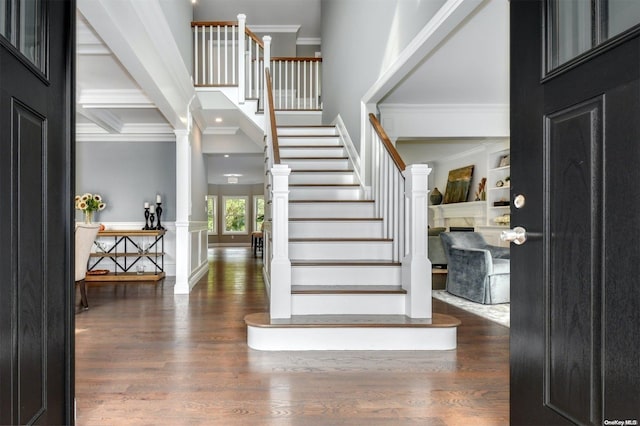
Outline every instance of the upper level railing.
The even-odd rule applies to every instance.
[[[246,17],[241,13],[236,21],[192,22],[193,36],[193,78],[195,87],[214,87],[237,86],[239,90],[239,102],[243,103],[245,99],[258,99],[258,109],[263,109],[264,73],[266,56],[273,77],[272,92],[274,96],[275,110],[322,110],[321,92],[322,74],[322,58],[285,57],[270,58],[264,42],[246,26]]]

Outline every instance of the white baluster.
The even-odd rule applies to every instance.
[[[206,81],[207,85],[211,85],[215,83],[213,77],[214,64],[213,57],[213,27],[214,26],[210,25],[208,31],[208,70],[208,77]]]
[[[279,87],[278,96],[278,108],[282,108],[282,61],[278,59],[278,89]]]
[[[307,70],[307,64],[305,60],[303,63],[302,61],[303,75],[303,109],[306,109],[306,99],[307,95],[306,90]]]
[[[194,26],[194,50],[193,48],[194,56],[194,66],[193,71],[194,79],[194,83],[196,86],[199,84],[198,65],[198,27],[199,29],[198,25]]]
[[[228,27],[229,26],[225,25],[224,30],[224,84],[227,85],[228,83],[228,66],[229,62],[228,51]]]
[[[300,68],[300,63],[301,62],[297,61],[297,83],[296,87],[297,91],[296,102],[296,109],[300,109],[300,93],[301,95],[300,84],[301,77]]]
[[[205,39],[206,33],[206,26],[203,26],[202,37],[201,36],[202,50],[202,76],[203,84],[207,85],[206,76],[206,37]]]
[[[217,26],[217,70],[215,84],[220,84],[221,80],[221,53],[222,49],[221,42],[221,26]]]
[[[246,17],[244,14],[240,14],[237,16],[238,20],[238,86],[239,104],[244,104],[246,95],[245,94],[246,87],[245,86],[245,27]]]
[[[320,103],[321,92],[320,91],[320,80],[321,80],[319,71],[320,69],[320,61],[316,61],[315,63],[316,71],[316,78],[315,82],[316,84],[315,105],[316,109],[320,109],[321,108]]]

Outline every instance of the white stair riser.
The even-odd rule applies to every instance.
[[[289,197],[290,200],[359,200],[363,198],[362,190],[358,187],[330,187],[326,188],[320,187],[293,187],[289,187],[290,192]]]
[[[351,168],[348,159],[316,159],[312,160],[298,159],[282,159],[280,163],[288,165],[290,169],[297,170],[350,170]]]
[[[302,146],[300,145],[309,146],[340,146],[341,144],[340,138],[336,136],[329,137],[325,136],[315,137],[308,137],[302,136],[298,137],[292,136],[285,136],[279,135],[278,140],[278,145],[282,148],[289,146]]]
[[[248,326],[247,345],[253,349],[271,351],[318,350],[451,350],[457,347],[457,327],[425,328],[371,327],[367,328],[357,327],[352,328],[348,327],[287,328],[273,328]]]
[[[322,266],[300,266],[294,265],[292,268],[292,284],[299,285],[401,285],[401,270],[400,266]]]
[[[277,127],[277,134],[285,136],[286,135],[336,135],[337,131],[335,127],[312,127],[301,126],[297,127]]]
[[[292,315],[404,315],[406,294],[293,294],[292,297]]]
[[[299,172],[301,173],[292,172],[289,178],[289,184],[350,184],[357,183],[354,174],[350,172],[334,173],[311,173]]]
[[[340,146],[328,148],[294,148],[280,147],[280,158],[311,158],[320,157],[329,159],[332,158],[341,158],[346,156],[345,150]]]
[[[391,260],[393,247],[391,242],[387,241],[383,242],[361,241],[355,242],[351,241],[339,242],[314,242],[289,242],[289,255],[291,260],[330,260],[334,259],[349,260]]]
[[[382,238],[382,221],[305,221],[303,222],[293,221],[289,223],[289,238],[356,238],[360,237],[377,238]]]
[[[374,211],[374,207],[373,203],[364,202],[344,203],[289,203],[289,217],[292,218],[365,218],[373,218]]]

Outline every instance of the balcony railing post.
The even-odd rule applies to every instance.
[[[428,176],[431,170],[426,164],[415,164],[407,167],[404,173],[405,179],[405,198],[406,208],[405,212],[406,254],[402,261],[402,286],[407,291],[406,306],[406,315],[412,318],[432,318],[432,312],[431,293],[432,289],[431,274],[431,263],[427,255],[428,233],[428,205],[427,201],[428,193]]]
[[[291,170],[287,165],[275,164],[271,170],[273,188],[272,189],[272,251],[270,285],[270,318],[291,318],[291,264],[288,254],[289,237],[288,233],[289,211],[289,177]]]
[[[267,91],[266,77],[266,73],[263,71],[270,68],[271,57],[270,48],[272,37],[267,35],[262,38],[264,47],[263,54],[263,60],[262,79],[262,90],[261,99],[266,107],[267,100],[266,89]],[[268,118],[266,113],[265,115],[266,125],[268,125]]]
[[[238,23],[238,96],[238,100],[239,104],[244,104],[246,96],[245,95],[245,65],[246,43],[245,29],[246,27],[246,15],[244,14],[237,15]]]

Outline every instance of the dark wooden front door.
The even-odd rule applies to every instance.
[[[521,246],[512,246],[511,287],[511,419],[513,425],[614,424],[636,425],[640,420],[640,39],[637,25],[640,19],[640,2],[602,1],[555,1],[511,0],[511,115],[512,199],[522,193],[526,203],[520,208],[512,207],[512,226],[522,226],[528,230],[528,240]]]
[[[74,292],[72,270],[72,172],[73,158],[72,137],[74,38],[75,2],[66,0],[2,0],[0,4],[0,424],[73,424],[73,300]]]

